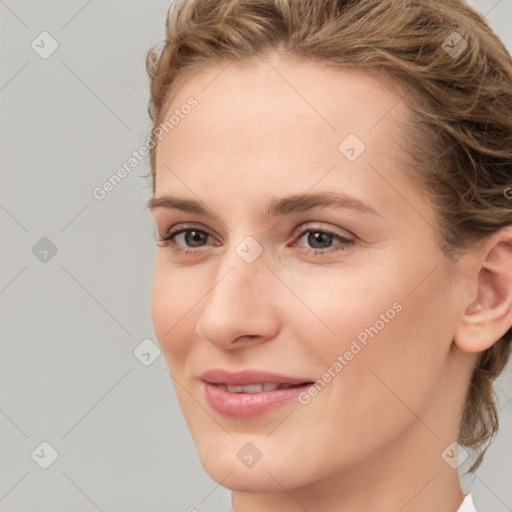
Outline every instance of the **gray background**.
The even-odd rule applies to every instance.
[[[106,181],[143,143],[151,126],[145,110],[148,98],[144,59],[148,46],[161,41],[169,1],[69,0],[0,0],[1,54],[0,100],[1,112],[0,156],[2,167],[0,194],[1,247],[0,304],[2,313],[0,355],[0,422],[1,434],[0,512],[125,511],[184,511],[193,506],[199,511],[229,510],[229,492],[208,477],[201,465],[178,406],[163,356],[159,356],[150,314],[150,291],[154,253],[153,222],[143,206],[151,194],[148,178],[149,164],[147,157],[102,201],[93,198],[92,190]],[[464,489],[471,489],[480,512],[512,511],[512,372],[510,365],[496,387],[501,405],[501,430],[477,473],[463,478]],[[483,12],[512,51],[512,0],[473,2]],[[45,30],[58,42],[58,49],[45,60],[30,46]],[[148,337],[153,343],[151,365],[145,366],[133,351]],[[39,466],[51,457],[44,440],[58,452],[58,458],[46,470]],[[50,39],[45,40],[43,52],[50,48]]]

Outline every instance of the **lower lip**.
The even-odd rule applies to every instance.
[[[299,394],[311,386],[313,384],[307,384],[286,389],[253,393],[236,393],[230,392],[212,384],[203,381],[205,395],[208,403],[213,410],[225,416],[236,418],[247,418],[257,416],[274,410],[284,405],[291,400],[297,398]]]

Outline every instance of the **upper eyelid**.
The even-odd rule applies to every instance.
[[[195,230],[206,233],[210,236],[214,237],[217,235],[212,234],[209,229],[197,226],[198,225],[188,225],[180,225],[174,226],[165,232],[162,238],[164,238],[170,235],[176,235],[190,230]]]

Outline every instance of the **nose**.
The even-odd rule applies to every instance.
[[[219,263],[212,272],[211,286],[203,300],[203,307],[196,326],[196,333],[219,348],[226,350],[261,344],[275,337],[279,331],[277,292],[276,286],[283,286],[267,266],[268,262],[264,251],[250,264],[232,248],[219,258]]]

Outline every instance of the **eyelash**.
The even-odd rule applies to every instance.
[[[338,244],[338,248],[310,249],[298,246],[300,251],[315,256],[323,256],[347,250],[347,246],[355,243],[355,240],[344,237],[333,231],[325,229],[307,227],[300,229],[294,233],[294,239],[299,240],[305,234],[309,232],[317,233],[318,232],[332,236],[340,240],[340,244]],[[158,247],[169,247],[173,253],[181,256],[198,255],[204,252],[202,249],[179,249],[173,238],[182,233],[192,231],[211,236],[207,231],[193,227],[171,229],[165,237],[156,239],[163,244]]]

